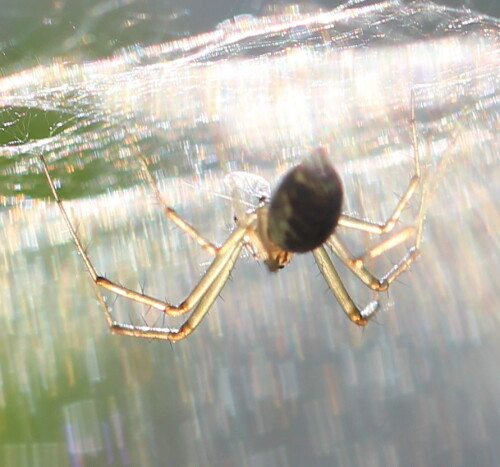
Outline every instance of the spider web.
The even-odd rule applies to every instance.
[[[369,462],[384,465],[397,459],[450,459],[443,445],[455,438],[453,426],[461,428],[456,458],[489,458],[496,430],[493,414],[496,329],[498,252],[499,146],[499,22],[466,9],[452,9],[425,2],[352,3],[353,8],[313,14],[292,8],[260,18],[242,16],[223,23],[215,31],[179,40],[105,48],[96,57],[73,46],[96,32],[88,23],[112,18],[100,5],[76,36],[71,33],[36,64],[9,62],[0,79],[0,256],[1,346],[0,401],[11,465],[21,465],[49,446],[72,456],[76,466],[85,454],[93,465],[110,463],[103,450],[103,426],[117,426],[115,452],[153,456],[152,466],[186,456],[189,465],[219,465],[231,439],[237,447],[233,465],[246,455],[253,464],[282,465],[282,432],[276,429],[276,388],[282,388],[286,407],[293,405],[300,420],[300,443],[293,443],[309,463],[352,452],[357,466],[364,451]],[[176,346],[173,360],[166,360],[165,346],[139,346],[127,339],[110,339],[88,278],[49,192],[37,156],[46,156],[58,189],[98,271],[126,285],[176,303],[191,288],[209,259],[164,219],[139,170],[136,153],[146,156],[170,203],[212,240],[223,241],[231,226],[231,210],[222,196],[224,176],[233,171],[254,173],[272,182],[317,142],[329,145],[348,192],[346,210],[381,220],[394,203],[411,173],[411,141],[408,122],[410,89],[415,89],[419,136],[432,164],[437,163],[458,124],[462,136],[443,179],[426,231],[425,267],[417,266],[391,293],[400,294],[397,309],[363,335],[363,345],[327,292],[310,257],[301,257],[271,281],[265,269],[245,260],[218,302],[225,315],[213,311],[187,346]],[[138,324],[171,324],[152,312],[109,299],[115,317]],[[402,403],[419,414],[420,423],[389,437],[387,428]],[[263,419],[258,438],[244,439],[258,414]],[[195,449],[183,448],[194,432],[203,435]],[[413,394],[427,394],[433,392],[424,405],[411,401]],[[11,41],[0,42],[1,56],[12,54]],[[175,408],[165,409],[164,400],[180,393]],[[197,417],[183,421],[186,403]],[[371,329],[385,337],[371,346]],[[488,375],[472,388],[467,378]],[[357,303],[370,300],[355,287]],[[45,463],[38,458],[31,464],[54,465],[54,457]],[[218,378],[222,389],[217,393],[211,383]],[[426,443],[409,450],[415,438]],[[226,422],[232,438],[219,428]],[[252,418],[241,417],[240,404]],[[437,405],[446,416],[435,417]],[[185,370],[178,369],[186,362],[195,362]],[[332,361],[340,373],[330,373]],[[243,302],[249,310],[239,313]]]
[[[0,79],[0,203],[4,206],[30,206],[49,195],[37,156],[43,153],[50,162],[62,199],[73,199],[82,236],[98,249],[93,258],[105,257],[105,248],[94,245],[98,232],[116,232],[128,226],[134,233],[144,221],[144,202],[134,202],[144,185],[135,154],[146,154],[163,187],[168,186],[169,201],[195,222],[197,218],[209,238],[224,238],[231,223],[231,213],[221,207],[225,202],[209,193],[222,192],[224,175],[235,170],[254,172],[272,182],[317,142],[335,147],[335,162],[341,169],[348,192],[355,193],[347,202],[347,210],[381,220],[400,188],[397,182],[409,167],[411,146],[408,124],[410,89],[417,93],[417,116],[422,134],[441,135],[444,142],[465,108],[484,125],[482,141],[491,140],[492,130],[498,123],[498,21],[468,10],[443,7],[429,2],[392,1],[376,3],[357,2],[331,11],[310,13],[291,8],[265,17],[240,16],[222,23],[212,32],[149,46],[131,46],[116,51],[112,56],[96,61],[68,64],[58,60],[12,72]],[[16,223],[3,221],[5,238],[18,237],[0,247],[12,252],[47,244],[65,243],[69,240],[57,212],[49,215],[34,210],[33,217]],[[173,253],[186,251],[181,240],[163,240],[160,246]],[[152,262],[146,254],[144,261],[137,259],[130,269],[132,276]],[[190,263],[172,264],[190,270],[209,260],[193,256]],[[109,257],[98,269],[110,272],[121,261]],[[148,199],[146,219],[156,220],[161,213],[152,212],[155,203]],[[494,167],[497,158],[487,150],[481,164]],[[100,213],[119,208],[119,213],[103,224]],[[383,182],[382,174],[392,166],[396,174]],[[203,200],[209,198],[215,213],[208,215]],[[375,204],[361,194],[373,189]],[[18,230],[25,227],[27,233],[19,238]],[[380,193],[381,184],[389,197]]]
[[[0,138],[2,164],[0,168],[1,196],[4,203],[16,201],[8,197],[22,194],[37,197],[29,175],[38,170],[32,168],[29,155],[33,153],[52,153],[54,158],[61,159],[77,156],[82,169],[90,168],[100,161],[103,177],[94,172],[91,192],[97,193],[109,183],[108,177],[117,177],[116,184],[130,180],[126,165],[116,162],[132,157],[138,146],[168,159],[175,172],[185,173],[215,164],[220,157],[213,147],[215,130],[222,131],[223,143],[228,146],[227,138],[240,139],[228,150],[227,159],[244,150],[259,149],[255,162],[262,162],[262,148],[273,149],[272,132],[256,127],[248,113],[235,116],[245,102],[240,92],[245,92],[259,104],[276,104],[271,116],[288,135],[281,137],[279,143],[286,146],[286,138],[295,138],[296,126],[303,121],[283,120],[288,102],[262,100],[274,78],[297,84],[289,92],[313,85],[318,87],[318,96],[330,97],[325,73],[349,72],[337,69],[328,61],[354,51],[362,60],[364,51],[374,51],[420,44],[415,53],[422,53],[445,41],[459,40],[466,44],[476,38],[494,45],[498,42],[498,21],[469,11],[440,7],[431,3],[391,1],[365,5],[361,2],[354,8],[341,7],[329,12],[302,15],[290,8],[290,13],[260,18],[245,15],[222,23],[215,31],[189,38],[148,47],[131,47],[103,62],[72,65],[55,63],[34,67],[1,79]],[[457,87],[464,89],[462,96],[450,96],[450,101],[460,98],[477,99],[497,88],[498,82],[494,70],[496,56],[493,52],[480,71],[483,89],[475,89],[467,58],[449,62],[440,57],[430,81],[455,91]],[[298,76],[293,62],[305,63],[304,55],[312,56],[320,65],[309,76]],[[400,87],[417,87],[426,83],[428,70],[418,70]],[[378,93],[378,100],[395,91],[393,82],[382,87],[374,75],[371,93]],[[352,90],[347,80],[357,81],[357,75],[336,82],[340,91],[334,97]],[[257,77],[264,85],[250,79],[241,86],[238,82],[244,74]],[[299,128],[306,140],[312,139],[310,124]],[[252,140],[245,132],[245,127],[259,132]],[[124,136],[125,127],[134,144],[127,145]],[[204,87],[193,83],[199,78],[208,79]],[[89,194],[72,188],[73,197]],[[118,164],[125,174],[112,174]],[[347,97],[340,105],[350,105]],[[393,96],[395,104],[403,97]],[[175,92],[164,92],[174,86]]]
[[[302,15],[296,8],[280,15],[259,18],[246,15],[225,21],[213,32],[148,47],[129,47],[104,62],[70,65],[55,63],[34,67],[2,78],[0,106],[0,195],[4,204],[16,202],[16,196],[38,197],[40,186],[33,181],[32,153],[45,153],[56,159],[77,158],[82,171],[89,169],[88,182],[67,189],[74,196],[97,194],[111,182],[121,186],[134,179],[128,171],[134,169],[134,164],[125,164],[138,148],[157,154],[158,158],[168,158],[171,175],[200,171],[218,163],[222,157],[231,160],[242,151],[258,153],[246,155],[246,161],[253,157],[255,163],[262,163],[262,150],[272,152],[278,143],[287,157],[296,157],[297,149],[285,147],[302,145],[323,135],[309,123],[302,125],[310,116],[286,119],[289,94],[312,85],[318,87],[318,93],[310,97],[337,98],[361,84],[355,74],[335,82],[340,92],[330,96],[326,74],[350,71],[335,68],[329,60],[355,53],[363,60],[365,51],[386,51],[397,46],[402,50],[416,43],[416,55],[444,41],[461,40],[464,44],[477,39],[496,45],[498,40],[498,21],[469,11],[442,7],[431,3],[391,1],[371,4],[356,2],[329,12]],[[446,88],[457,94],[457,88],[463,89],[462,95],[451,95],[449,101],[481,98],[497,88],[496,55],[492,52],[480,69],[482,89],[475,87],[476,74],[471,74],[468,58],[447,62],[445,57],[439,57],[430,80],[440,88],[428,91],[430,101]],[[264,122],[275,121],[285,135],[277,142],[270,131],[257,126],[250,112],[257,110],[247,102],[255,97],[257,105],[268,104],[266,110],[271,116]],[[374,75],[371,85],[375,105],[399,88],[396,83],[380,84]],[[407,95],[408,88],[426,85],[428,69],[413,69],[412,74],[401,86]],[[276,79],[295,84],[289,88],[285,85],[284,102],[263,97]],[[305,54],[320,64],[307,76],[298,75],[294,66],[307,65]],[[347,97],[338,105],[344,105],[343,114],[352,115],[352,100]],[[217,136],[227,148],[224,155],[216,154]],[[318,115],[328,123],[328,130],[338,121],[332,116]],[[397,95],[392,97],[392,104],[400,105],[404,97]],[[257,77],[240,84],[242,75]],[[207,79],[205,86],[194,85],[197,79]],[[371,116],[372,110],[368,101],[364,112]],[[245,115],[240,112],[244,104],[249,108]],[[133,142],[127,145],[125,131]],[[473,48],[463,53],[477,53]],[[238,141],[231,145],[230,137]]]

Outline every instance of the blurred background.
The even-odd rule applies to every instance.
[[[500,266],[499,161],[500,7],[496,0],[477,2],[352,2],[349,9],[327,1],[296,4],[248,0],[201,2],[47,2],[23,0],[3,5],[0,26],[0,463],[4,466],[400,466],[499,466],[500,394],[499,294],[496,276]],[[380,298],[384,309],[365,330],[350,324],[328,289],[311,255],[298,255],[280,274],[272,274],[244,253],[216,304],[192,336],[177,344],[111,335],[93,286],[48,189],[38,157],[45,155],[61,196],[98,271],[112,280],[173,303],[181,302],[206,269],[212,259],[166,219],[145,178],[136,154],[145,155],[167,201],[211,240],[221,244],[231,231],[233,214],[224,178],[234,170],[256,173],[274,185],[283,173],[320,143],[327,149],[344,182],[346,212],[378,221],[389,216],[415,170],[410,119],[413,93],[418,146],[428,197],[421,258]],[[173,326],[179,323],[111,294],[103,295],[115,318],[125,323]],[[373,298],[372,293],[337,262],[348,291],[360,307]],[[389,270],[412,244],[411,239],[368,265],[379,275]],[[377,238],[339,228],[339,233],[356,255],[378,242]],[[403,214],[398,230],[416,222],[420,190]]]

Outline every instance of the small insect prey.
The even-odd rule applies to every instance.
[[[114,333],[132,336],[176,341],[185,338],[195,330],[218,296],[227,281],[243,247],[249,249],[255,259],[263,261],[271,272],[278,271],[290,262],[294,253],[312,252],[321,272],[335,297],[350,320],[360,326],[366,325],[380,307],[376,298],[361,309],[357,307],[345,288],[325,247],[326,244],[357,277],[376,293],[386,290],[402,272],[406,270],[418,255],[422,232],[424,195],[422,193],[418,219],[414,226],[405,228],[381,242],[360,257],[353,257],[335,232],[337,225],[375,234],[384,234],[392,231],[405,207],[409,202],[421,182],[419,157],[413,128],[413,140],[415,172],[392,214],[385,223],[377,223],[342,214],[343,189],[339,175],[329,161],[326,149],[317,148],[286,174],[270,197],[262,191],[259,197],[259,205],[251,210],[239,212],[235,217],[235,229],[222,245],[216,246],[203,237],[195,228],[181,217],[164,199],[144,157],[139,155],[146,176],[167,217],[215,258],[208,269],[186,298],[177,306],[122,286],[98,274],[85,250],[57,192],[45,158],[40,158],[49,185],[74,242],[95,285],[118,295],[161,311],[171,316],[190,315],[178,329],[119,323],[113,319],[108,307],[104,306],[109,326]],[[400,244],[410,237],[414,237],[414,244],[400,260],[384,277],[377,278],[364,266],[367,260],[374,258]],[[258,182],[261,177],[254,176]]]

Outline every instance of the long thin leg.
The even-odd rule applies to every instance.
[[[199,245],[209,253],[215,256],[218,251],[218,247],[203,237],[192,225],[187,222],[171,207],[165,201],[160,191],[156,180],[153,176],[150,170],[146,159],[142,154],[138,154],[137,156],[143,166],[143,170],[149,182],[152,187],[156,197],[162,206],[166,216],[183,231],[196,241]]]
[[[419,186],[415,186],[411,192],[412,184],[417,176],[417,185],[422,184],[419,210],[416,225],[408,227],[384,240],[367,251],[360,257],[354,257],[335,233],[327,242],[334,252],[357,276],[364,283],[374,290],[379,291],[387,290],[389,286],[398,276],[409,268],[411,264],[419,255],[426,209],[430,198],[438,185],[441,176],[457,143],[459,134],[457,130],[453,135],[449,144],[442,156],[436,171],[436,175],[429,180],[422,181],[416,128],[414,100],[414,92],[411,96],[411,114],[412,142],[415,160],[415,174],[407,190],[401,199],[393,214],[385,224],[380,224],[353,218],[346,215],[342,225],[359,230],[374,233],[386,233],[388,229],[380,228],[386,226],[393,228],[404,206]],[[414,243],[405,254],[385,275],[380,278],[375,277],[365,266],[365,260],[377,257],[413,236]]]
[[[162,338],[172,340],[178,340],[188,335],[198,324],[206,313],[227,280],[244,243],[244,238],[248,229],[256,220],[256,214],[248,214],[246,222],[241,224],[218,250],[217,255],[206,272],[188,296],[180,305],[176,306],[139,292],[127,288],[98,275],[88,255],[85,250],[57,192],[44,157],[40,155],[40,160],[54,198],[69,230],[73,241],[95,285],[103,288],[123,297],[154,308],[172,316],[178,316],[188,312],[195,308],[195,310],[179,330],[166,330],[162,331],[158,328],[153,328],[120,324],[113,321],[107,306],[105,309],[107,320],[114,332],[145,337]],[[147,333],[142,333],[141,329],[148,329]],[[101,295],[101,302],[104,302]]]
[[[373,246],[360,257],[353,256],[336,233],[326,241],[334,252],[357,276],[361,281],[374,290],[379,291],[385,291],[394,280],[403,272],[408,269],[411,263],[418,257],[423,226],[426,190],[424,185],[421,190],[418,220],[416,226],[406,228]],[[408,204],[422,182],[420,159],[417,137],[415,114],[414,95],[412,90],[411,97],[411,115],[410,120],[415,172],[411,179],[407,188],[390,217],[383,223],[370,221],[347,215],[342,215],[339,221],[339,225],[357,230],[381,235],[392,231],[399,219],[404,209]],[[366,260],[375,258],[402,243],[412,236],[416,237],[414,244],[400,260],[381,278],[375,277],[365,266]]]
[[[177,306],[171,304],[146,295],[120,285],[101,276],[97,276],[95,280],[96,284],[116,294],[137,302],[150,306],[171,316],[178,316],[186,313],[193,309],[196,304],[201,300],[207,291],[217,279],[228,263],[234,250],[239,248],[240,244],[244,244],[243,239],[246,233],[246,227],[240,227],[234,231],[220,249],[218,254],[208,269],[184,301]]]
[[[354,323],[360,326],[365,326],[369,320],[379,309],[379,302],[376,300],[370,302],[364,309],[360,310],[354,303],[344,286],[328,254],[323,246],[314,250],[313,254],[318,265],[326,281],[335,297],[350,320]]]
[[[376,234],[382,234],[391,232],[397,223],[403,211],[410,201],[418,187],[421,181],[420,164],[418,161],[418,155],[415,155],[415,173],[411,179],[407,188],[390,217],[384,222],[376,222],[344,214],[341,215],[338,224],[340,226],[366,232]],[[415,151],[417,150],[415,146]]]
[[[339,225],[344,227],[375,234],[382,234],[391,232],[397,223],[403,211],[410,201],[419,186],[421,179],[421,172],[420,157],[418,145],[415,115],[414,96],[413,90],[411,93],[411,115],[410,119],[412,144],[414,159],[414,174],[411,179],[405,192],[399,201],[390,217],[384,222],[376,222],[344,214],[339,218]]]
[[[403,272],[407,270],[420,253],[424,220],[429,199],[439,183],[440,177],[458,140],[458,131],[453,135],[449,144],[441,158],[436,175],[430,181],[422,182],[420,159],[417,138],[415,115],[414,92],[411,92],[411,117],[412,141],[415,163],[415,173],[411,179],[407,189],[401,198],[389,219],[383,223],[373,222],[346,215],[341,216],[339,225],[370,233],[379,234],[389,233],[394,227],[398,221],[402,212],[419,187],[421,191],[417,220],[413,226],[408,227],[377,244],[359,258],[354,257],[335,233],[327,242],[334,252],[363,282],[376,291],[384,291]],[[371,302],[362,310],[356,307],[342,283],[340,278],[324,247],[320,247],[313,252],[317,263],[329,286],[339,302],[347,316],[355,323],[363,327],[379,308],[379,303],[375,300]],[[414,244],[400,260],[380,279],[374,276],[365,266],[365,259],[374,258],[402,243],[413,236]]]
[[[158,339],[174,341],[182,340],[188,336],[194,331],[205,316],[227,281],[237,259],[244,243],[240,242],[236,246],[228,255],[228,259],[216,277],[200,299],[197,306],[189,317],[178,329],[143,326],[138,326],[120,323],[113,321],[109,312],[106,307],[106,314],[111,331],[117,334],[152,339]]]
[[[414,233],[416,238],[415,243],[407,252],[384,276],[378,278],[366,268],[364,262],[367,256],[365,255],[361,258],[357,258],[352,255],[338,236],[334,235],[328,239],[327,243],[331,247],[333,251],[352,272],[364,283],[373,290],[380,292],[387,290],[389,286],[400,274],[408,269],[413,261],[419,256],[422,228],[407,228],[399,234],[388,239],[377,246],[376,249],[386,251],[401,243]],[[378,250],[376,254],[381,254]]]

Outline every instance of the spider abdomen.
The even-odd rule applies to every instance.
[[[333,233],[341,214],[343,191],[340,178],[333,166],[329,163],[326,152],[323,148],[316,149],[298,165],[287,173],[273,194],[269,205],[268,232],[269,238],[281,248],[291,252],[305,252],[313,250],[322,244]]]

